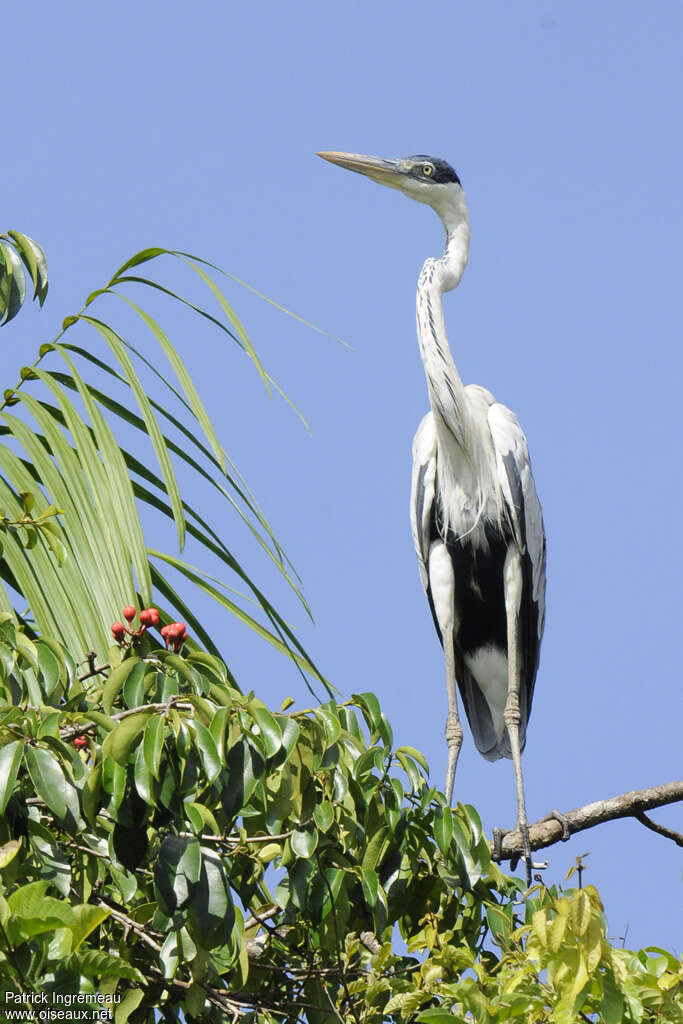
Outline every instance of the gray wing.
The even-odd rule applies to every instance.
[[[532,473],[526,438],[514,413],[500,403],[493,403],[488,410],[488,421],[495,453],[497,481],[502,492],[505,515],[521,552],[523,562],[522,625],[522,651],[523,655],[522,706],[526,705],[527,717],[530,711],[545,619],[546,545],[542,513]]]

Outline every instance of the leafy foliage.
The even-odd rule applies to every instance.
[[[30,277],[34,290],[33,298],[38,300],[41,308],[47,295],[48,287],[47,266],[44,252],[38,244],[27,236],[17,231],[10,231],[0,236],[0,325],[9,322],[21,309],[26,297],[26,274]]]
[[[178,557],[144,548],[139,518],[140,501],[175,519],[180,543],[185,528],[205,535],[205,548],[243,579],[269,622],[269,630],[187,565],[183,573],[312,673],[316,672],[280,618],[228,549],[178,495],[169,452],[179,453],[159,427],[162,409],[141,392],[129,354],[131,346],[102,320],[83,314],[65,321],[64,331],[85,320],[110,347],[120,370],[107,369],[138,401],[138,417],[82,377],[75,358],[93,365],[100,358],[60,341],[48,347],[3,404],[22,402],[40,432],[4,411],[7,445],[0,445],[0,494],[6,607],[0,613],[0,977],[7,1007],[29,1007],[40,995],[62,1010],[78,999],[79,1020],[110,1007],[115,1024],[152,1024],[156,1020],[217,1023],[228,1018],[264,1022],[443,1024],[447,1022],[683,1022],[683,963],[662,949],[630,951],[612,946],[596,889],[524,888],[498,869],[474,807],[451,807],[429,782],[425,758],[410,746],[394,749],[390,725],[372,692],[299,709],[290,697],[272,711],[252,692],[243,693],[209,639],[206,651],[176,628],[162,646],[154,629],[169,626],[170,609],[149,609],[132,625],[153,589],[194,623],[156,563],[183,567]],[[280,549],[247,490],[226,472],[217,486],[261,538],[279,572],[289,575]],[[227,464],[183,370],[156,329],[138,309],[181,380],[186,412],[202,425],[209,448],[196,444],[215,475]],[[159,465],[159,477],[118,446],[103,410],[151,436]],[[132,280],[129,270],[166,252],[148,249],[123,266],[105,291]],[[235,337],[268,380],[236,319],[218,299]],[[41,359],[55,353],[69,372],[44,370]],[[42,385],[58,404],[30,395],[24,385]],[[31,610],[18,616],[10,599],[20,594]],[[70,402],[68,391],[79,394],[83,412]]]
[[[12,991],[82,992],[118,998],[115,1020],[151,1023],[158,1008],[172,1021],[180,1008],[189,1019],[221,1022],[227,1013],[254,1013],[263,1021],[300,1019],[445,1024],[445,1019],[571,1023],[580,1015],[606,1023],[683,1019],[683,964],[662,950],[628,951],[611,947],[598,894],[592,887],[563,891],[538,887],[524,898],[521,881],[504,876],[492,861],[478,816],[471,806],[446,807],[443,796],[429,785],[423,756],[411,748],[392,749],[391,729],[374,695],[367,693],[301,710],[270,711],[253,693],[239,693],[220,660],[203,652],[171,653],[146,633],[127,649],[111,648],[111,668],[79,679],[69,655],[53,640],[30,641],[7,617],[1,625],[4,701],[0,707],[0,879],[0,960]],[[397,929],[406,951],[396,951]]]

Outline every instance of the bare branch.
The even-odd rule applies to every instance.
[[[649,816],[642,812],[634,815],[635,818],[646,827],[657,833],[671,839],[677,846],[683,847],[683,834],[653,821]]]
[[[648,827],[683,846],[683,835],[658,825],[645,816],[644,812],[665,805],[683,801],[683,779],[654,787],[631,791],[618,796],[595,802],[567,812],[563,815],[570,835],[586,830],[615,819],[633,817]],[[559,820],[550,816],[536,822],[529,827],[531,850],[543,849],[562,840],[563,828]],[[517,829],[504,835],[501,848],[501,860],[510,860],[523,854],[521,835]]]

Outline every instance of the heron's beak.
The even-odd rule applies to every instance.
[[[332,151],[320,152],[316,155],[343,168],[365,175],[380,184],[401,188],[411,168],[409,161],[397,160],[391,160],[372,156]]]

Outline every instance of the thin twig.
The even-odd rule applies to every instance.
[[[134,931],[142,941],[157,953],[161,951],[162,946],[153,940],[145,928],[128,915],[118,909],[114,903],[106,897],[98,896],[94,896],[95,901],[101,906],[108,909],[112,917],[129,930]]]
[[[293,829],[288,832],[276,835],[252,836],[246,836],[242,837],[234,836],[218,836],[208,835],[204,833],[198,835],[192,832],[181,831],[176,834],[180,837],[185,838],[198,839],[204,842],[230,846],[238,846],[243,843],[256,844],[280,841],[285,840],[293,835]]]
[[[168,712],[172,707],[181,710],[193,710],[194,706],[186,701],[183,695],[175,695],[166,702],[158,703],[151,703],[134,708],[128,709],[109,716],[112,721],[120,721],[132,715],[147,711]],[[86,734],[98,728],[98,723],[88,721],[85,725],[73,726],[60,730],[60,739],[67,740],[79,735]]]
[[[88,667],[87,671],[77,676],[77,681],[81,682],[91,677],[102,673],[112,667],[108,662],[98,667],[95,666],[96,652],[90,650],[86,655],[86,660]]]
[[[639,822],[649,829],[671,840],[679,846],[683,848],[683,834],[658,823],[653,821],[650,817],[643,812],[633,815]]]

